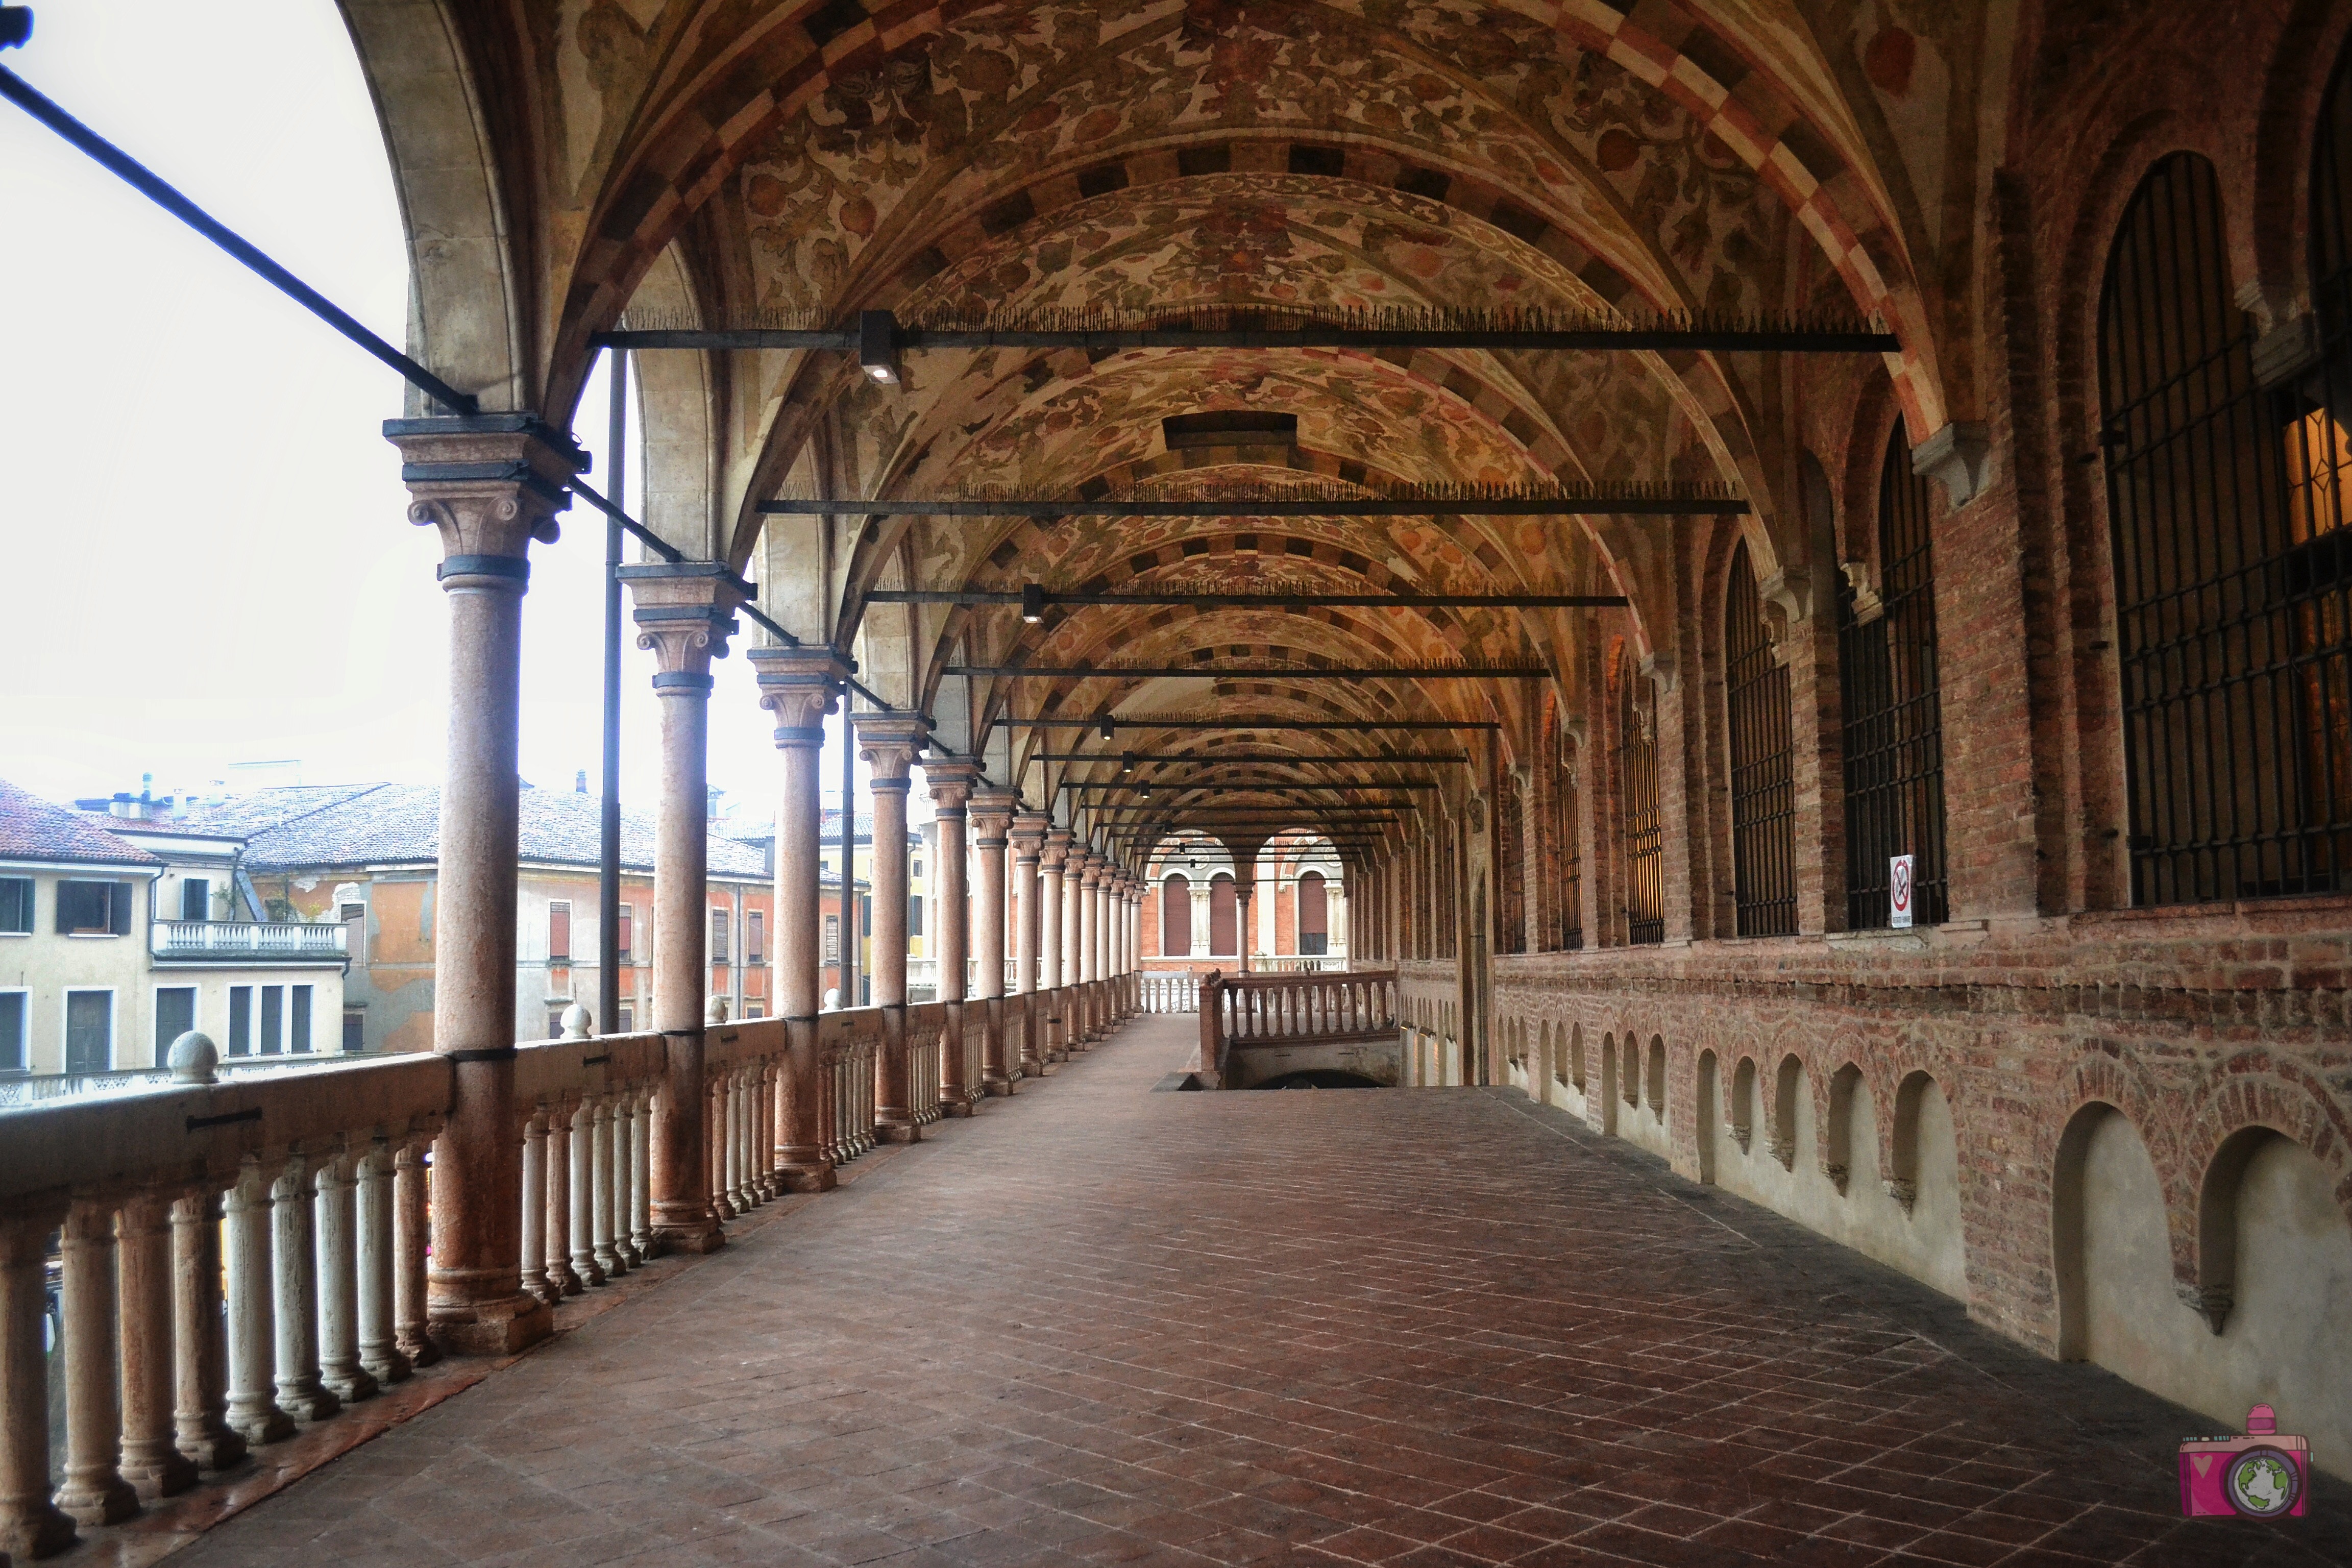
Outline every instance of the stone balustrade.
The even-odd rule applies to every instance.
[[[0,1551],[32,1559],[65,1549],[81,1528],[112,1524],[310,1424],[325,1421],[440,1358],[426,1294],[433,1144],[451,1112],[457,1064],[431,1053],[320,1065],[306,1072],[172,1083],[0,1112]],[[661,1250],[651,1208],[656,1102],[670,1082],[671,1042],[656,1032],[527,1043],[516,1048],[511,1153],[520,1175],[520,1288],[551,1308],[627,1274]],[[705,1149],[712,1208],[722,1222],[742,1216],[786,1191],[778,1156],[793,1025],[763,1019],[709,1025],[702,1032]],[[919,1127],[948,1113],[941,1084],[981,1082],[980,1007],[1034,1007],[1041,1018],[1086,1019],[1096,1037],[1141,1004],[1130,975],[982,1003],[912,1005],[904,1009],[913,1118]],[[886,1008],[828,1012],[815,1021],[826,1157],[844,1164],[877,1146],[876,1059],[888,1044]],[[58,1354],[47,1353],[45,1271],[54,1256],[62,1273],[62,1336]],[[48,1378],[64,1378],[65,1452],[53,1468]],[[950,1049],[961,1053],[961,1075],[945,1074]]]
[[[1201,1049],[1195,1070],[1203,1081],[1228,1088],[1246,1087],[1289,1072],[1334,1070],[1381,1082],[1396,1082],[1399,1072],[1399,981],[1394,972],[1359,971],[1336,974],[1282,973],[1224,976],[1213,972],[1200,981]],[[1242,1052],[1255,1053],[1256,1059],[1244,1066],[1238,1059]]]

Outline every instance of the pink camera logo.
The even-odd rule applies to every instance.
[[[2184,1515],[2230,1515],[2261,1519],[2305,1515],[2309,1468],[2308,1444],[2303,1437],[2277,1435],[2275,1414],[2269,1405],[2255,1405],[2249,1412],[2246,1435],[2183,1439],[2178,1447],[2181,1506]]]

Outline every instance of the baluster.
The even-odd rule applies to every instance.
[[[544,1272],[548,1285],[558,1298],[579,1295],[587,1282],[575,1271],[572,1259],[572,1111],[561,1100],[548,1110],[544,1183]]]
[[[278,1405],[272,1384],[272,1342],[274,1339],[274,1288],[271,1261],[271,1202],[268,1184],[256,1161],[248,1160],[239,1183],[226,1196],[229,1378],[226,1420],[253,1447],[289,1437],[297,1428],[291,1415]]]
[[[757,1088],[748,1131],[750,1144],[761,1202],[765,1203],[778,1196],[774,1168],[774,1140],[765,1132],[774,1125],[774,1098],[776,1080],[776,1066],[772,1059],[763,1059],[757,1068]]]
[[[196,1479],[195,1466],[175,1447],[173,1425],[173,1356],[171,1231],[168,1197],[147,1192],[125,1203],[119,1216],[117,1255],[121,1356],[121,1476],[143,1497],[165,1497],[189,1489]]]
[[[566,1224],[571,1269],[584,1288],[605,1284],[605,1276],[597,1262],[593,1247],[593,1113],[592,1098],[584,1094],[568,1118],[568,1212]]]
[[[752,1186],[747,1131],[750,1098],[750,1079],[740,1068],[728,1076],[729,1110],[728,1149],[730,1187],[739,1213],[747,1213],[757,1205]]]
[[[615,1215],[613,1201],[614,1184],[614,1120],[611,1096],[598,1095],[593,1111],[592,1185],[592,1253],[600,1270],[608,1279],[621,1276],[625,1267],[614,1247]]]
[[[631,1149],[629,1191],[629,1206],[632,1248],[641,1264],[657,1256],[657,1247],[650,1225],[649,1200],[649,1146],[651,1121],[650,1090],[640,1087],[628,1097],[631,1108]]]
[[[441,1358],[440,1349],[430,1338],[426,1292],[426,1262],[429,1236],[428,1169],[429,1145],[421,1141],[402,1144],[394,1158],[394,1305],[396,1346],[413,1368],[433,1365]]]
[[[390,1152],[383,1142],[377,1142],[359,1160],[356,1203],[357,1237],[357,1329],[360,1363],[382,1387],[407,1378],[411,1369],[396,1342],[394,1325],[393,1180]],[[538,1276],[540,1254],[526,1248],[523,1257],[526,1281]]]
[[[535,1110],[525,1121],[521,1165],[521,1238],[520,1260],[523,1289],[551,1307],[562,1293],[546,1277],[547,1165],[548,1117],[543,1110]]]
[[[320,1374],[323,1385],[346,1404],[372,1397],[379,1391],[376,1380],[360,1363],[357,1330],[357,1276],[354,1242],[356,1183],[347,1148],[324,1160],[313,1179]]]
[[[291,1152],[272,1187],[272,1261],[275,1288],[276,1381],[278,1406],[300,1420],[315,1422],[339,1414],[341,1402],[322,1384],[320,1373],[314,1228],[312,1224],[314,1168],[310,1155]]]
[[[218,1196],[206,1189],[180,1197],[172,1206],[173,1322],[175,1377],[174,1436],[177,1450],[201,1468],[214,1471],[239,1462],[247,1454],[247,1442],[226,1421],[226,1328],[222,1293],[221,1218]]]
[[[49,1216],[19,1215],[0,1223],[0,1549],[28,1558],[58,1552],[76,1540],[74,1521],[53,1504],[50,1489],[49,1411],[46,1355],[47,1304],[44,1274]]]
[[[625,1090],[613,1096],[612,1161],[610,1174],[610,1201],[613,1215],[613,1249],[623,1271],[641,1268],[646,1260],[639,1251],[634,1233],[635,1129],[636,1108],[634,1091]]]
[[[140,1511],[137,1494],[117,1468],[122,1432],[117,1382],[118,1324],[115,1216],[111,1204],[81,1200],[71,1206],[62,1231],[62,1292],[67,1456],[63,1483],[56,1496],[57,1508],[84,1525],[111,1525]]]

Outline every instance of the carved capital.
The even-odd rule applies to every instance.
[[[927,740],[930,721],[920,714],[895,713],[854,714],[852,723],[861,757],[870,765],[875,788],[904,787],[908,782],[913,762]]]
[[[1885,605],[1871,582],[1869,564],[1863,561],[1841,562],[1841,570],[1853,596],[1853,607],[1855,625],[1867,625],[1884,616]]]
[[[1006,787],[991,785],[971,791],[968,810],[970,827],[976,840],[994,839],[1001,843],[1007,835],[1013,814],[1021,805],[1018,792]]]
[[[1941,482],[1945,485],[1951,506],[1957,510],[1983,492],[1988,479],[1990,445],[1989,427],[1983,422],[1950,422],[1911,449],[1914,470]]]
[[[1035,861],[1039,857],[1051,821],[1045,813],[1022,809],[1014,814],[1009,828],[1009,838],[1018,859]]]
[[[1067,827],[1053,827],[1046,833],[1041,850],[1041,867],[1049,872],[1061,870],[1069,856],[1074,835]]]
[[[2288,317],[2261,332],[2252,351],[2252,370],[2257,383],[2265,388],[2274,388],[2296,377],[2317,363],[2322,352],[2315,316],[2306,312]]]
[[[2223,1332],[2227,1320],[2234,1307],[2233,1290],[2228,1286],[2200,1286],[2175,1279],[2175,1289],[2179,1299],[2205,1320],[2211,1333],[2218,1335]]]
[[[1812,591],[1810,576],[1782,569],[1759,583],[1759,595],[1764,607],[1768,632],[1776,645],[1787,643],[1792,631],[1810,621],[1812,612]]]
[[[1678,668],[1675,656],[1669,652],[1654,652],[1643,655],[1639,662],[1639,673],[1654,683],[1662,698],[1675,691],[1678,682]]]
[[[849,670],[831,647],[804,646],[793,647],[766,647],[751,649],[746,656],[754,669],[761,693],[760,704],[776,715],[775,742],[782,748],[818,748],[823,744],[822,719],[832,711]]]
[[[922,760],[921,765],[925,773],[927,787],[938,815],[943,816],[961,816],[971,795],[979,772],[978,764],[969,759],[940,757]]]
[[[739,626],[731,613],[743,598],[730,572],[716,563],[659,563],[622,566],[616,574],[630,590],[639,648],[655,652],[657,667],[656,689],[709,689],[709,665],[712,658],[725,657],[726,640]]]
[[[1107,866],[1106,859],[1097,852],[1089,848],[1076,863],[1083,887],[1091,889],[1100,886]]]
[[[504,588],[520,594],[529,576],[524,562],[530,542],[554,542],[560,532],[553,517],[570,505],[569,481],[587,462],[570,438],[526,414],[386,420],[383,434],[403,456],[402,478],[412,498],[407,515],[415,525],[434,525],[441,533],[446,558],[440,575],[445,587]]]

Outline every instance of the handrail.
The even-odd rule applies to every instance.
[[[1213,971],[1200,985],[1201,1045],[1196,1072],[1223,1084],[1233,1050],[1369,1039],[1392,1036],[1398,1026],[1399,979],[1394,971],[1354,971],[1330,973],[1288,972],[1226,976]]]

